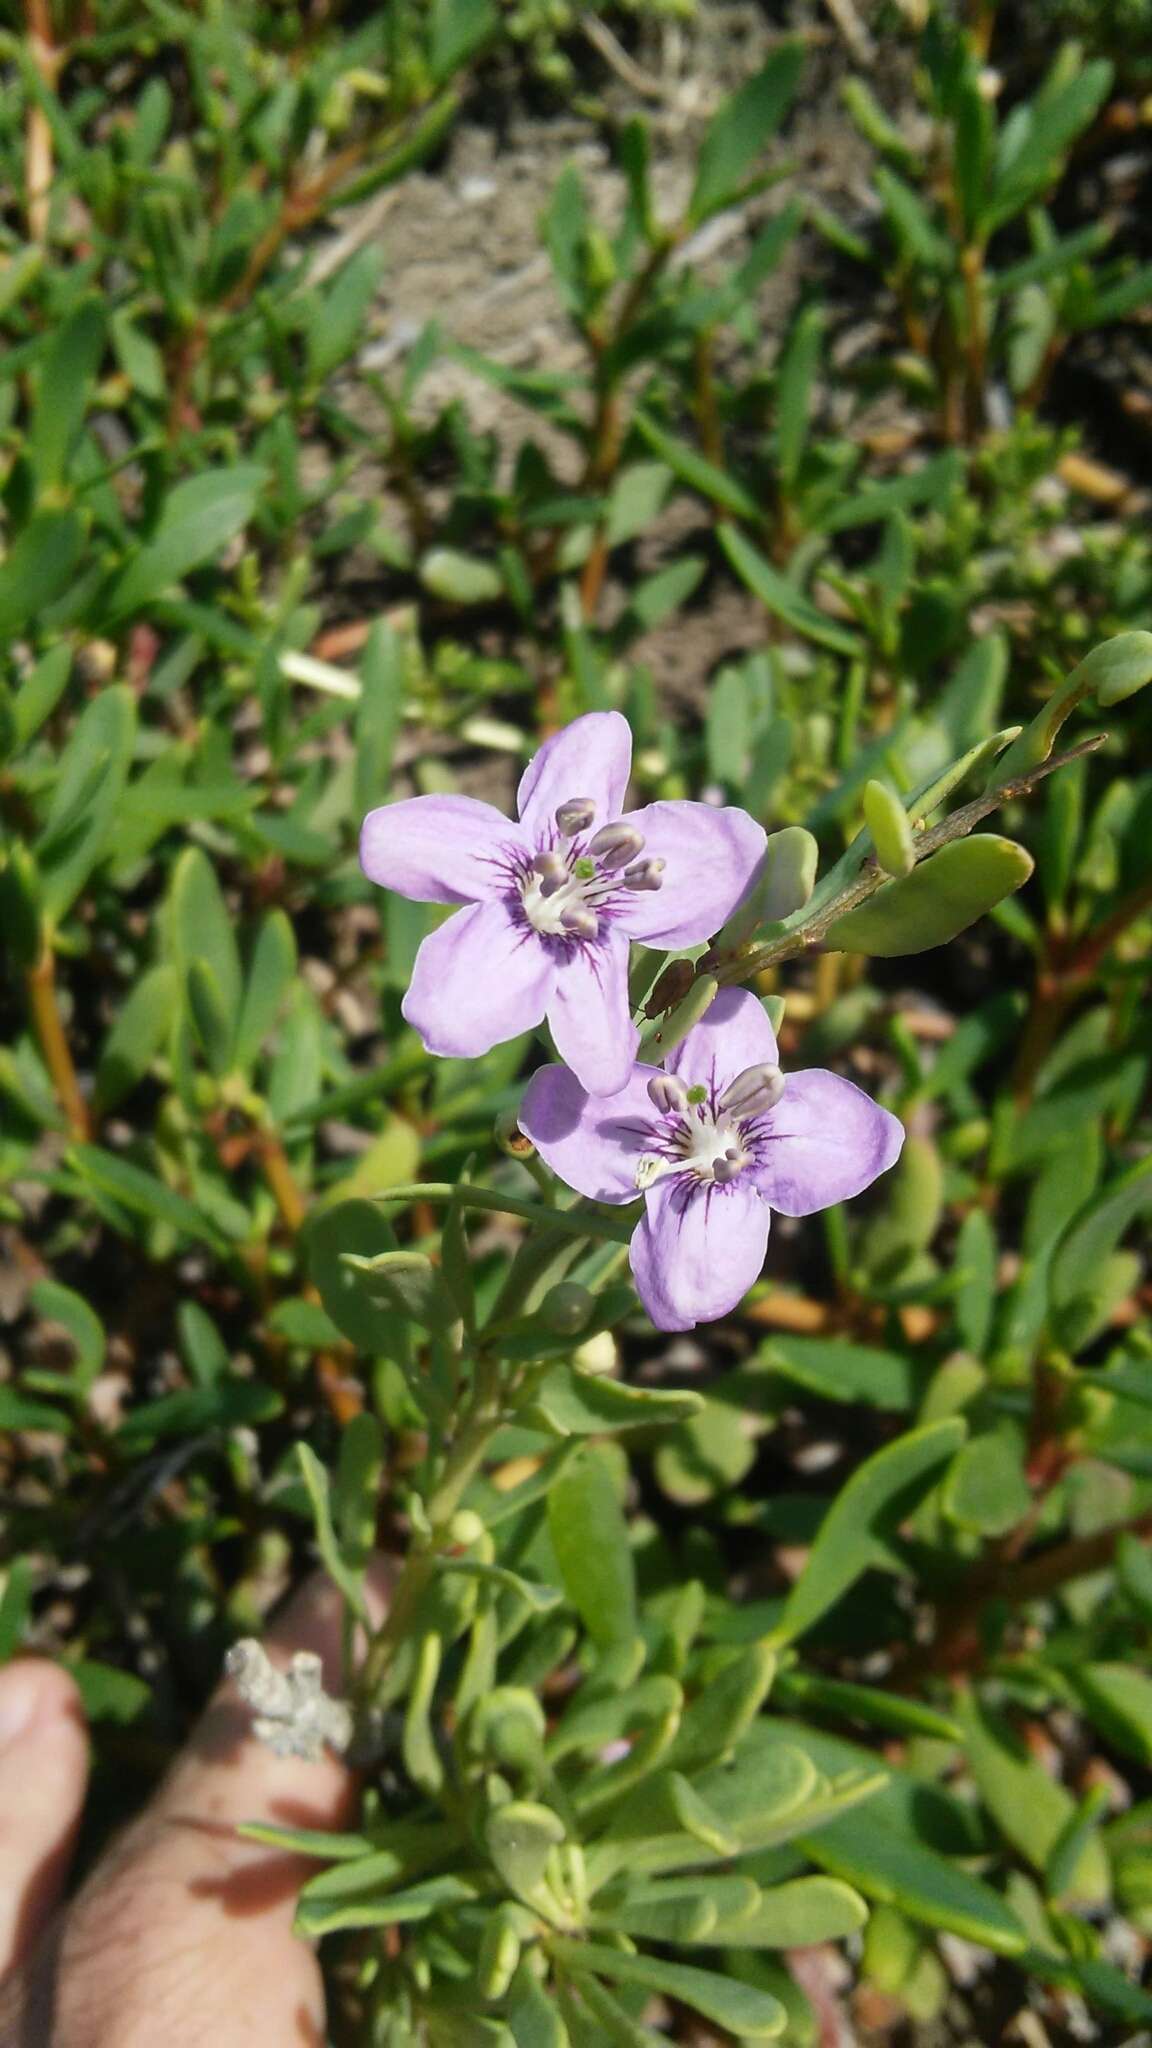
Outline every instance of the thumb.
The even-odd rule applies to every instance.
[[[49,2024],[43,2036],[62,2048],[114,2036],[118,2048],[202,2048],[263,2048],[268,2041],[320,2044],[324,2039],[322,1981],[312,1950],[292,1933],[292,1920],[301,1883],[317,1866],[306,1858],[242,1839],[235,1830],[245,1820],[333,1831],[349,1824],[357,1801],[354,1773],[328,1753],[317,1763],[275,1756],[251,1734],[251,1713],[225,1684],[145,1813],[114,1843],[81,1891],[31,1993]],[[318,1653],[327,1691],[339,1692],[342,1601],[331,1581],[318,1577],[306,1586],[265,1638],[269,1656],[282,1668],[299,1649]],[[388,1567],[381,1561],[374,1588],[375,1606],[382,1613]]]
[[[79,1696],[73,1681],[57,1665],[23,1657],[0,1671],[0,1979],[17,1964],[39,1934],[64,1881],[82,1805],[87,1776],[87,1738]]]

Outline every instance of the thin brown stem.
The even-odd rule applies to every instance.
[[[420,1603],[434,1575],[452,1517],[502,1421],[499,1361],[484,1351],[477,1356],[472,1399],[427,1506],[433,1535],[425,1547],[408,1554],[387,1617],[374,1638],[356,1684],[359,1699],[370,1705],[395,1649],[411,1628]]]
[[[370,138],[347,145],[310,182],[287,189],[276,219],[254,243],[240,277],[211,313],[235,314],[246,305],[290,236],[311,225],[327,206],[337,203],[341,185],[362,168],[370,152],[380,146],[380,138]],[[169,440],[175,439],[186,419],[195,374],[209,344],[212,325],[204,314],[182,335],[175,359],[167,425]],[[404,124],[384,138],[385,143],[400,142],[405,128]]]
[[[983,256],[978,244],[969,244],[962,250],[960,262],[965,308],[965,325],[964,352],[967,375],[967,386],[964,423],[968,439],[977,440],[984,423],[987,344],[984,302]]]
[[[706,953],[698,964],[698,973],[713,973],[722,986],[743,984],[766,968],[815,948],[833,923],[866,900],[891,879],[872,859],[857,881],[826,905],[810,920],[769,943],[726,961]],[[1105,743],[1106,735],[1096,735],[1063,754],[1051,757],[1023,774],[993,788],[916,839],[917,863],[927,858],[943,846],[968,835],[979,822],[1011,800],[1029,795],[1044,778],[1072,761],[1093,752]]]
[[[711,331],[706,330],[697,337],[694,353],[694,408],[703,454],[717,467],[723,467],[723,446],[714,373],[713,338]]]
[[[606,362],[609,351],[626,336],[651,287],[668,262],[681,236],[679,228],[661,236],[625,293],[608,335],[591,323],[585,334],[596,368],[597,396],[581,490],[606,491],[618,467],[624,436],[624,418],[619,376]],[[605,526],[598,524],[580,582],[581,615],[588,622],[595,616],[606,572],[609,552]],[[558,547],[554,542],[538,563],[537,574],[551,572]]]
[[[1013,1093],[1018,1104],[1029,1101],[1039,1072],[1073,1003],[1089,988],[1105,956],[1139,918],[1152,910],[1152,879],[1132,889],[1105,919],[1068,948],[1050,939],[1047,955],[1038,973],[1030,1016],[1020,1041],[1013,1073]]]
[[[260,1130],[257,1141],[261,1166],[284,1223],[293,1238],[299,1234],[307,1215],[307,1203],[293,1173],[282,1143],[274,1131]],[[334,1419],[342,1426],[362,1411],[364,1403],[360,1388],[346,1370],[346,1362],[330,1349],[315,1353],[316,1373],[325,1402]],[[302,1289],[304,1299],[322,1307],[321,1295],[310,1283]]]
[[[28,108],[25,135],[25,209],[30,237],[34,242],[43,242],[47,237],[54,170],[54,158],[52,130],[44,109],[33,101]],[[26,25],[29,53],[41,85],[46,92],[54,91],[64,59],[55,42],[49,0],[26,0]]]
[[[51,945],[46,945],[37,964],[27,971],[25,978],[31,1019],[56,1095],[73,1137],[86,1142],[91,1136],[90,1112],[83,1096],[58,1003],[55,979],[55,960]]]
[[[294,1237],[302,1227],[307,1211],[306,1201],[296,1181],[282,1144],[273,1132],[261,1131],[259,1138],[259,1154],[264,1174],[284,1222]]]
[[[997,1546],[992,1556],[976,1566],[959,1595],[948,1600],[947,1618],[932,1645],[900,1668],[901,1686],[929,1673],[954,1675],[969,1674],[983,1663],[985,1652],[981,1618],[992,1600],[1016,1607],[1050,1596],[1078,1579],[1108,1568],[1123,1537],[1130,1535],[1143,1539],[1152,1536],[1152,1513],[1146,1513],[1128,1522],[1067,1540],[1021,1564],[1013,1554],[1010,1537]]]

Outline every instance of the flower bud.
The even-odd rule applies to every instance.
[[[721,1111],[745,1115],[764,1114],[775,1107],[784,1093],[785,1079],[779,1067],[771,1063],[763,1063],[747,1068],[737,1075],[720,1096],[718,1106]]]
[[[478,1699],[469,1718],[465,1735],[468,1750],[474,1755],[487,1758],[499,1766],[530,1767],[539,1757],[546,1726],[544,1712],[534,1694],[525,1688],[506,1685],[492,1688]]]
[[[662,1114],[682,1114],[688,1106],[689,1097],[686,1084],[675,1074],[660,1073],[652,1077],[647,1084],[647,1092],[655,1108]]]
[[[535,1157],[536,1148],[532,1140],[520,1129],[515,1111],[505,1109],[496,1119],[493,1135],[497,1147],[508,1156],[522,1160]]]
[[[656,891],[661,887],[666,863],[662,857],[652,856],[637,862],[625,869],[622,879],[624,886],[632,890]]]
[[[619,1361],[617,1347],[610,1329],[602,1329],[579,1345],[573,1353],[571,1362],[576,1371],[595,1376],[606,1376],[616,1372]]]
[[[586,829],[592,822],[595,812],[595,803],[591,798],[577,797],[564,801],[555,811],[555,821],[562,835],[570,837]]]
[[[590,841],[587,850],[604,868],[615,869],[633,860],[642,850],[645,838],[636,828],[622,821],[616,821],[601,828]]]
[[[452,1517],[448,1527],[448,1535],[451,1542],[462,1548],[470,1548],[481,1540],[485,1532],[485,1526],[482,1519],[474,1510],[460,1509]]]
[[[548,1291],[540,1305],[540,1317],[547,1329],[559,1335],[577,1335],[586,1328],[594,1309],[594,1297],[588,1289],[577,1282],[563,1281],[557,1283]]]

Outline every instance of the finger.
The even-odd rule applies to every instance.
[[[319,1865],[307,1858],[243,1839],[235,1830],[245,1820],[324,1830],[344,1829],[353,1819],[357,1790],[353,1772],[330,1754],[317,1763],[275,1756],[251,1734],[251,1714],[228,1683],[220,1689],[188,1745],[150,1805],[101,1861],[71,1909],[51,1963],[51,1985],[37,1985],[33,2013],[53,2012],[52,2048],[77,2048],[108,2035],[121,2048],[203,2048],[266,2048],[269,2042],[323,2043],[322,1981],[312,1950],[291,1932],[299,1886]],[[317,1578],[294,1600],[265,1638],[270,1657],[283,1668],[297,1649],[315,1650],[324,1662],[326,1690],[338,1694],[343,1603],[331,1582]],[[370,1604],[382,1615],[390,1572],[382,1560],[370,1583]]]
[[[22,1959],[50,1913],[65,1878],[83,1802],[88,1766],[88,1747],[83,1713],[76,1685],[60,1667],[34,1659],[21,1659],[0,1671],[0,1978]]]

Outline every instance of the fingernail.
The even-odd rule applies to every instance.
[[[0,1753],[17,1744],[29,1730],[36,1716],[40,1690],[38,1673],[34,1665],[22,1664],[0,1672]]]

